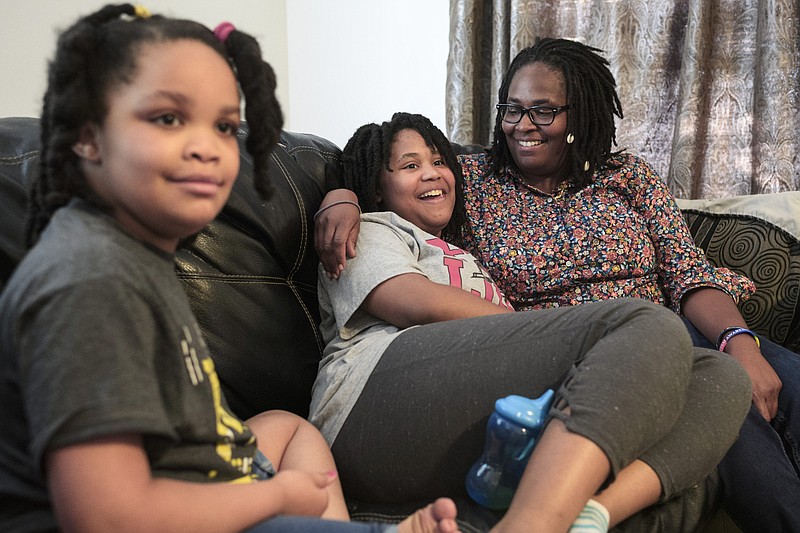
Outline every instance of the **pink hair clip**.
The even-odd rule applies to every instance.
[[[217,39],[224,44],[229,35],[236,27],[231,23],[226,21],[221,23],[215,28],[213,32]]]

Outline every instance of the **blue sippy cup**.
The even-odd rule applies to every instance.
[[[495,410],[489,418],[483,454],[472,467],[466,477],[466,488],[471,498],[484,507],[496,510],[502,510],[508,508],[545,421],[555,392],[549,389],[536,400],[516,395],[512,395],[499,399],[495,403]]]

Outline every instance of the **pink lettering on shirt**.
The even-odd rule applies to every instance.
[[[480,263],[460,248],[438,238],[433,238],[426,241],[426,243],[439,249],[444,253],[443,264],[448,271],[449,285],[467,290],[471,293],[492,302],[496,294],[499,300],[498,305],[510,309],[514,309],[496,286]],[[468,283],[469,290],[465,288],[464,279],[464,268],[467,261],[473,262],[477,270],[470,273],[471,279],[482,278],[483,292],[473,287],[475,283]]]

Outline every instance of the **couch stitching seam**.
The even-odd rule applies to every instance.
[[[0,164],[7,165],[11,165],[15,164],[34,158],[39,154],[39,150],[34,150],[19,155],[3,157],[0,157]]]

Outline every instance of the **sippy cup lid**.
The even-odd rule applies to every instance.
[[[553,389],[549,389],[538,398],[533,399],[517,395],[512,395],[498,399],[495,403],[495,410],[502,416],[521,425],[532,429],[540,427],[543,425],[548,413],[554,394]]]

